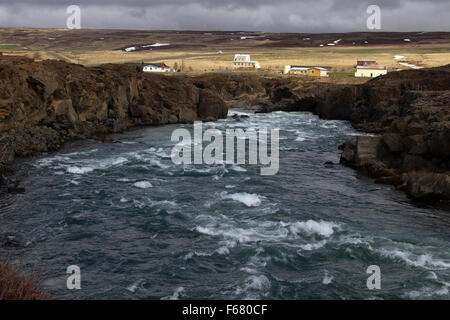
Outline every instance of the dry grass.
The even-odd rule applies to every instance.
[[[32,279],[26,277],[12,268],[12,267],[5,263],[0,262],[0,300],[48,300],[49,296],[37,285],[37,282]]]
[[[433,67],[450,64],[450,45],[433,45],[427,46],[423,46],[400,47],[390,46],[380,46],[368,48],[341,47],[327,48],[306,48],[284,49],[260,49],[248,50],[248,53],[252,54],[252,59],[259,61],[264,71],[276,71],[281,72],[285,65],[319,65],[332,66],[334,72],[354,72],[354,66],[358,58],[366,58],[375,59],[381,65],[387,65],[390,71],[408,69],[398,64],[399,61],[394,59],[394,55],[402,55],[408,57],[403,61],[426,67]],[[207,57],[203,56],[188,58],[184,60],[185,64],[192,66],[195,71],[202,71],[223,70],[231,66],[231,61],[234,53],[239,51],[236,50],[232,51],[224,51],[224,55]],[[174,62],[169,56],[166,60],[169,63]]]
[[[105,63],[125,63],[145,61],[149,62],[162,61],[172,66],[176,63],[179,67],[183,62],[185,71],[202,72],[221,71],[231,67],[231,61],[234,54],[239,52],[252,54],[252,59],[259,61],[264,72],[274,72],[281,73],[285,65],[324,65],[333,67],[333,72],[354,72],[354,66],[358,58],[376,59],[379,64],[388,66],[390,71],[409,69],[398,64],[399,61],[407,62],[425,67],[435,67],[450,64],[450,44],[433,44],[431,45],[415,45],[389,46],[385,45],[366,47],[348,47],[296,48],[252,48],[248,49],[236,47],[224,49],[222,54],[218,54],[214,48],[207,48],[199,50],[171,49],[134,52],[127,53],[116,50],[105,50],[101,48],[94,48],[75,50],[45,51],[8,51],[3,54],[23,55],[37,60],[52,59],[59,59],[74,63],[89,65],[97,65]],[[395,55],[407,56],[404,60],[394,60]]]
[[[281,72],[284,66],[292,64],[305,65],[328,65],[333,67],[335,72],[354,72],[353,68],[358,58],[376,59],[380,64],[388,66],[391,71],[408,68],[399,65],[394,55],[402,55],[407,57],[406,62],[426,67],[440,66],[450,63],[450,33],[443,32],[431,33],[387,33],[383,32],[369,33],[317,34],[290,34],[254,33],[253,36],[263,36],[263,39],[240,40],[241,33],[225,32],[168,31],[160,30],[106,30],[86,29],[76,30],[54,29],[0,28],[0,51],[6,54],[24,55],[38,60],[49,59],[60,59],[70,62],[91,65],[147,61],[163,61],[170,65],[185,63],[185,69],[197,72],[219,71],[231,67],[231,59],[235,53],[252,53],[252,58],[260,62],[264,72]],[[152,48],[152,50],[126,53],[118,49],[137,45],[156,43],[170,43],[171,47],[159,48]],[[339,45],[319,47],[319,44],[326,44],[336,40],[336,36],[342,39]],[[404,38],[410,38],[414,42],[404,43]],[[370,44],[361,45],[363,40],[369,40]],[[303,37],[308,37],[311,41],[305,42]],[[223,51],[223,55],[216,54],[219,50]],[[252,32],[244,32],[247,36]]]

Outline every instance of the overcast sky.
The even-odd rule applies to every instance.
[[[450,31],[450,0],[375,0],[371,1],[339,0],[79,0],[75,1],[57,0],[0,0],[0,27],[65,27],[68,15],[65,11],[69,5],[75,4],[81,6],[81,26],[85,28],[157,29],[200,30],[250,30],[270,32],[332,32],[365,31],[368,14],[366,12],[368,5],[375,4],[381,8],[381,31]]]

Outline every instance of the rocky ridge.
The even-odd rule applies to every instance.
[[[108,141],[107,134],[121,132],[135,126],[170,124],[177,123],[188,123],[198,120],[214,120],[227,116],[228,108],[224,101],[213,91],[196,87],[190,79],[153,74],[144,74],[139,66],[107,65],[89,68],[79,65],[52,60],[37,62],[26,59],[0,61],[0,170],[5,172],[16,157],[30,156],[38,153],[58,150],[65,141],[83,138],[98,138]]]

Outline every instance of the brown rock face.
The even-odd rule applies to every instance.
[[[382,141],[388,150],[392,153],[401,153],[403,150],[404,145],[403,144],[402,138],[399,134],[391,133],[387,133],[389,134],[385,134],[382,138]]]
[[[367,166],[357,157],[349,159],[349,148],[344,149],[341,159],[342,163],[367,170],[371,176],[375,177],[377,182],[396,185],[399,189],[404,190],[415,199],[428,200],[450,200],[450,127],[449,123],[450,115],[450,66],[426,70],[398,72],[370,81],[366,84],[356,88],[356,94],[349,99],[338,101],[332,106],[342,109],[344,105],[348,110],[344,118],[350,120],[358,129],[380,133],[380,142],[373,141],[374,147],[378,150],[374,161]],[[382,174],[378,167],[391,168],[392,172],[384,170]],[[355,147],[357,155],[360,148],[358,143]],[[327,103],[332,103],[331,99],[326,99]]]
[[[407,180],[406,185],[407,190],[414,198],[421,199],[439,199],[437,200],[443,199],[450,200],[450,175],[448,174],[421,173],[416,174]]]
[[[142,125],[159,125],[173,123],[188,123],[198,120],[214,120],[225,117],[228,110],[227,106],[216,92],[197,87],[191,79],[154,74],[144,74],[139,67],[122,65],[107,65],[90,68],[58,61],[35,62],[27,60],[20,60],[14,63],[0,64],[0,168],[9,165],[16,156],[26,156],[41,152],[57,150],[63,142],[71,139],[89,137],[122,131],[131,127]]]
[[[209,120],[214,120],[218,118],[225,118],[228,112],[228,108],[225,102],[221,99],[212,91],[208,89],[204,89],[200,91],[200,96],[198,108],[198,115],[200,119],[208,121]]]

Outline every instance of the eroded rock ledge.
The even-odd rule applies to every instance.
[[[318,109],[326,103],[328,108],[336,108],[343,118],[349,120],[360,130],[378,133],[378,137],[358,137],[354,146],[355,151],[353,159],[344,154],[341,161],[345,164],[366,170],[379,183],[393,184],[397,189],[405,191],[415,199],[444,202],[450,201],[450,66],[445,67],[422,70],[415,70],[392,73],[388,76],[373,80],[364,85],[344,90],[345,95],[336,97],[334,103],[329,99],[318,104]],[[369,158],[361,157],[367,148],[371,148],[373,157]],[[341,109],[348,106],[348,114]]]

